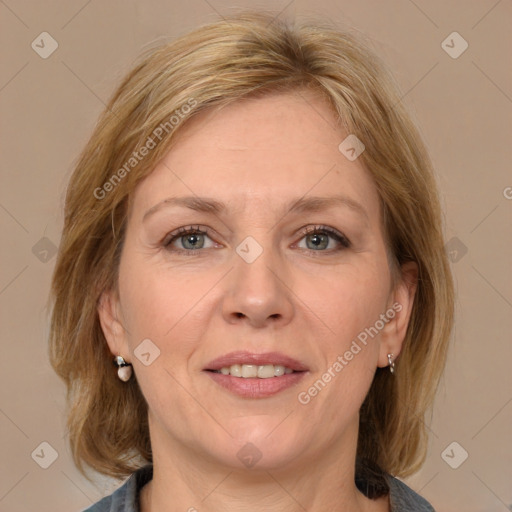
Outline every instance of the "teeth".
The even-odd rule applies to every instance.
[[[263,366],[258,366],[257,375],[257,377],[262,378],[270,378],[275,376],[275,370],[273,365],[261,365]]]
[[[256,365],[244,365],[246,364],[242,365],[242,369],[241,373],[243,378],[254,378],[258,376],[258,366]]]
[[[276,365],[275,367],[274,365],[274,375],[276,376],[280,376],[284,375],[285,371],[285,367],[283,366]]]
[[[279,377],[283,375],[293,373],[292,369],[279,365],[265,365],[243,364],[244,365],[235,364],[229,367],[224,367],[216,372],[224,375],[228,375],[245,378],[266,378]]]
[[[242,377],[242,366],[237,364],[236,364],[234,365],[233,365],[229,368],[230,372],[231,375],[237,377]]]

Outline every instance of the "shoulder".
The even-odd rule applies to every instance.
[[[406,485],[405,483],[392,476],[388,475],[387,478],[390,489],[390,503],[392,512],[435,512],[434,508],[423,498]]]
[[[110,495],[105,497],[88,508],[81,512],[139,512],[138,502],[140,489],[149,481],[152,479],[153,471],[152,465],[148,465],[139,469],[134,473],[115,491]]]

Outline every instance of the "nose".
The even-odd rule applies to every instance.
[[[224,296],[222,310],[224,319],[229,323],[244,322],[255,328],[270,327],[282,327],[290,322],[294,314],[293,295],[291,288],[291,276],[279,262],[279,258],[271,254],[271,250],[265,249],[255,261],[248,263],[235,252],[234,257],[234,269],[229,273]]]

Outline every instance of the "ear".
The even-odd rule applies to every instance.
[[[97,309],[100,321],[100,324],[108,345],[113,356],[121,355],[127,362],[131,362],[129,346],[127,340],[127,332],[121,321],[120,308],[119,300],[116,292],[108,290],[102,293],[99,300]]]
[[[393,317],[386,324],[381,332],[379,357],[378,366],[383,367],[389,366],[388,358],[388,354],[393,354],[392,359],[395,360],[401,351],[403,342],[405,338],[413,306],[418,280],[418,267],[416,262],[411,261],[404,263],[401,267],[401,273],[392,293],[391,293],[387,311],[385,314],[387,318]]]

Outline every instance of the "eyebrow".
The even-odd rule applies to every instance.
[[[350,197],[341,195],[323,197],[317,196],[300,197],[289,202],[283,209],[283,215],[290,213],[309,213],[316,212],[339,206],[343,206],[348,208],[363,217],[366,222],[370,220],[365,208],[359,203]],[[226,204],[209,197],[187,196],[181,197],[173,197],[167,198],[147,210],[143,216],[143,222],[149,217],[158,211],[165,207],[181,207],[188,208],[195,211],[209,213],[219,215],[227,210]]]

